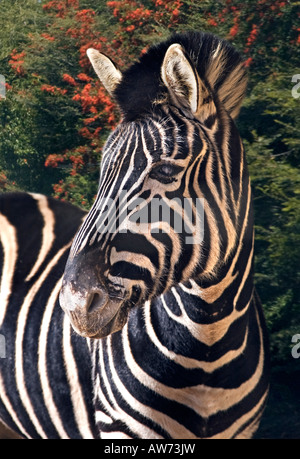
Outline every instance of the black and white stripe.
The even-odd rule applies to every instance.
[[[95,434],[93,419],[92,398],[93,391],[90,368],[90,355],[87,341],[72,332],[69,321],[62,313],[58,303],[58,296],[61,286],[62,275],[74,233],[82,221],[84,214],[81,210],[38,194],[7,193],[0,196],[0,264],[1,268],[0,311],[0,334],[5,337],[6,358],[0,359],[0,420],[20,435],[27,438],[93,438]]]
[[[93,417],[100,438],[251,438],[257,429],[268,393],[268,346],[262,310],[253,285],[253,223],[251,191],[243,147],[233,119],[237,116],[246,85],[246,75],[239,55],[225,42],[209,35],[195,33],[178,35],[150,50],[141,59],[122,74],[107,57],[94,50],[89,50],[89,56],[99,77],[118,102],[123,116],[121,123],[107,141],[103,154],[98,195],[92,208],[75,236],[65,269],[60,297],[60,302],[74,329],[88,340],[70,335],[72,346],[68,350],[63,338],[66,319],[48,313],[47,325],[37,326],[36,333],[45,336],[55,327],[62,361],[73,350],[74,371],[83,372],[77,353],[86,353],[94,392],[93,407],[89,401],[92,393],[91,384],[78,378],[87,420]],[[36,287],[44,299],[44,308],[58,294],[61,271],[55,282],[50,282],[52,270],[64,252],[64,241],[49,260],[45,243],[51,244],[54,222],[49,218],[37,237],[44,241],[21,285],[37,280]],[[29,320],[27,309],[34,301],[36,291],[31,295],[19,293],[21,301],[16,307],[21,318],[14,345],[19,352],[25,346],[26,326],[35,327],[36,319]],[[15,256],[3,268],[9,287],[3,292],[8,307],[13,307],[12,292],[19,290],[8,276],[15,276],[19,255],[10,248],[8,229],[2,250],[14,252]],[[145,226],[134,223],[137,212],[142,208],[149,214],[153,202],[157,198],[170,212],[170,220],[160,215]],[[29,412],[30,422],[39,419],[26,384],[24,357],[20,358],[22,376],[16,374],[16,390],[25,392],[24,412]],[[52,376],[43,372],[48,354],[43,337],[41,356],[37,362],[37,373],[46,393]],[[59,406],[56,402],[57,411],[45,410],[52,423],[60,419],[62,429],[66,429]],[[189,216],[181,211],[184,197],[191,206]],[[196,199],[204,200],[204,213],[197,213]],[[188,244],[189,228],[193,228],[193,244]],[[184,223],[180,232],[175,231],[175,221]],[[74,392],[66,380],[68,397]],[[73,418],[79,417],[73,400]],[[84,423],[93,432],[92,421]],[[107,231],[108,225],[115,225],[112,231]]]
[[[105,57],[93,50],[89,53],[93,66],[103,83],[116,99],[124,117],[104,148],[98,196],[88,216],[75,238],[65,272],[61,302],[75,329],[84,336],[103,338],[94,342],[94,378],[96,386],[96,418],[102,438],[129,437],[152,438],[250,438],[258,426],[268,390],[266,333],[261,308],[253,287],[253,221],[250,183],[242,143],[233,120],[237,116],[246,86],[246,74],[239,55],[229,45],[213,36],[194,33],[174,36],[170,40],[150,49],[141,59],[122,74]],[[171,211],[169,222],[161,217],[140,231],[131,223],[136,209],[131,203],[137,203],[149,212],[156,197]],[[184,198],[189,199],[192,210],[190,226],[194,223],[193,244],[186,244],[187,230],[175,232],[175,219],[188,219],[181,206]],[[114,203],[113,216],[118,220],[114,232],[103,231],[107,219],[107,202]],[[198,216],[196,208],[197,197],[204,199],[204,216]],[[204,229],[204,238],[200,238],[201,224]],[[126,215],[120,224],[118,219],[120,215]],[[121,233],[122,228],[131,230],[125,234]]]

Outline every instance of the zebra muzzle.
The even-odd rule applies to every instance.
[[[71,282],[64,282],[59,297],[61,307],[68,316],[75,331],[82,336],[92,338],[102,338],[121,329],[125,325],[127,318],[126,307],[124,307],[124,299],[111,298],[108,292],[99,288],[88,291],[84,291],[74,288]]]

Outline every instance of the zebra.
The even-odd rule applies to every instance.
[[[98,195],[87,216],[68,206],[74,224],[72,228],[62,204],[38,195],[26,195],[21,199],[13,197],[14,206],[0,206],[5,225],[1,224],[3,297],[1,334],[7,337],[7,349],[14,349],[5,368],[2,358],[0,418],[6,426],[25,437],[37,438],[70,437],[95,438],[191,439],[196,438],[251,438],[257,429],[266,403],[269,383],[269,358],[267,333],[262,310],[253,282],[253,217],[251,191],[244,150],[234,119],[238,115],[247,84],[246,72],[240,55],[229,43],[213,35],[197,32],[171,35],[166,41],[152,47],[124,72],[120,71],[108,57],[93,49],[88,50],[88,56],[100,80],[119,106],[122,118],[103,148]],[[146,225],[139,222],[140,210],[148,215],[153,202],[159,202],[160,210]],[[35,211],[14,222],[17,207],[22,216],[22,199],[35,203]],[[38,227],[38,212],[43,223],[31,236],[35,241],[27,254],[29,232],[23,221],[27,219]],[[182,220],[181,231],[175,231],[175,223]],[[43,326],[43,316],[47,315],[47,325]],[[63,213],[66,219],[61,229]]]
[[[247,84],[247,76],[240,54],[222,39],[198,31],[175,35],[151,49],[122,73],[108,57],[93,49],[87,51],[95,72],[120,108],[122,118],[118,126],[108,139],[103,151],[98,194],[88,215],[74,239],[66,266],[60,296],[60,303],[76,332],[93,340],[93,367],[95,419],[102,438],[245,438],[253,436],[261,417],[268,393],[268,341],[262,309],[253,284],[253,217],[250,183],[243,146],[234,121],[239,112]],[[152,217],[151,205],[156,198],[163,211]],[[197,200],[203,200],[204,212],[197,210]],[[181,231],[176,231],[175,223],[183,219]],[[186,201],[190,204],[190,212],[182,212]],[[142,209],[149,218],[141,222]],[[190,234],[193,243],[186,243]]]

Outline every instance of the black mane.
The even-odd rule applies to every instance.
[[[211,58],[213,52],[217,49],[219,45],[224,53],[225,58],[222,63],[222,70],[218,69],[218,76],[212,89],[214,93],[217,93],[218,89],[227,77],[242,61],[240,54],[227,42],[211,34],[199,32],[189,32],[181,34],[174,34],[167,40],[151,47],[140,59],[123,72],[123,79],[116,89],[114,95],[117,102],[126,120],[132,120],[137,118],[146,113],[153,111],[153,103],[163,95],[164,91],[164,87],[160,75],[161,66],[166,52],[169,46],[174,43],[179,43],[185,50],[187,55],[194,64],[200,77],[205,83],[209,85],[209,75],[207,75],[207,71]],[[245,71],[242,71],[241,79],[245,76]]]

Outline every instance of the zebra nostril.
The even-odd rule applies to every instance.
[[[107,297],[108,296],[101,292],[97,292],[91,294],[88,300],[87,311],[89,313],[91,313],[102,308],[106,303]]]

